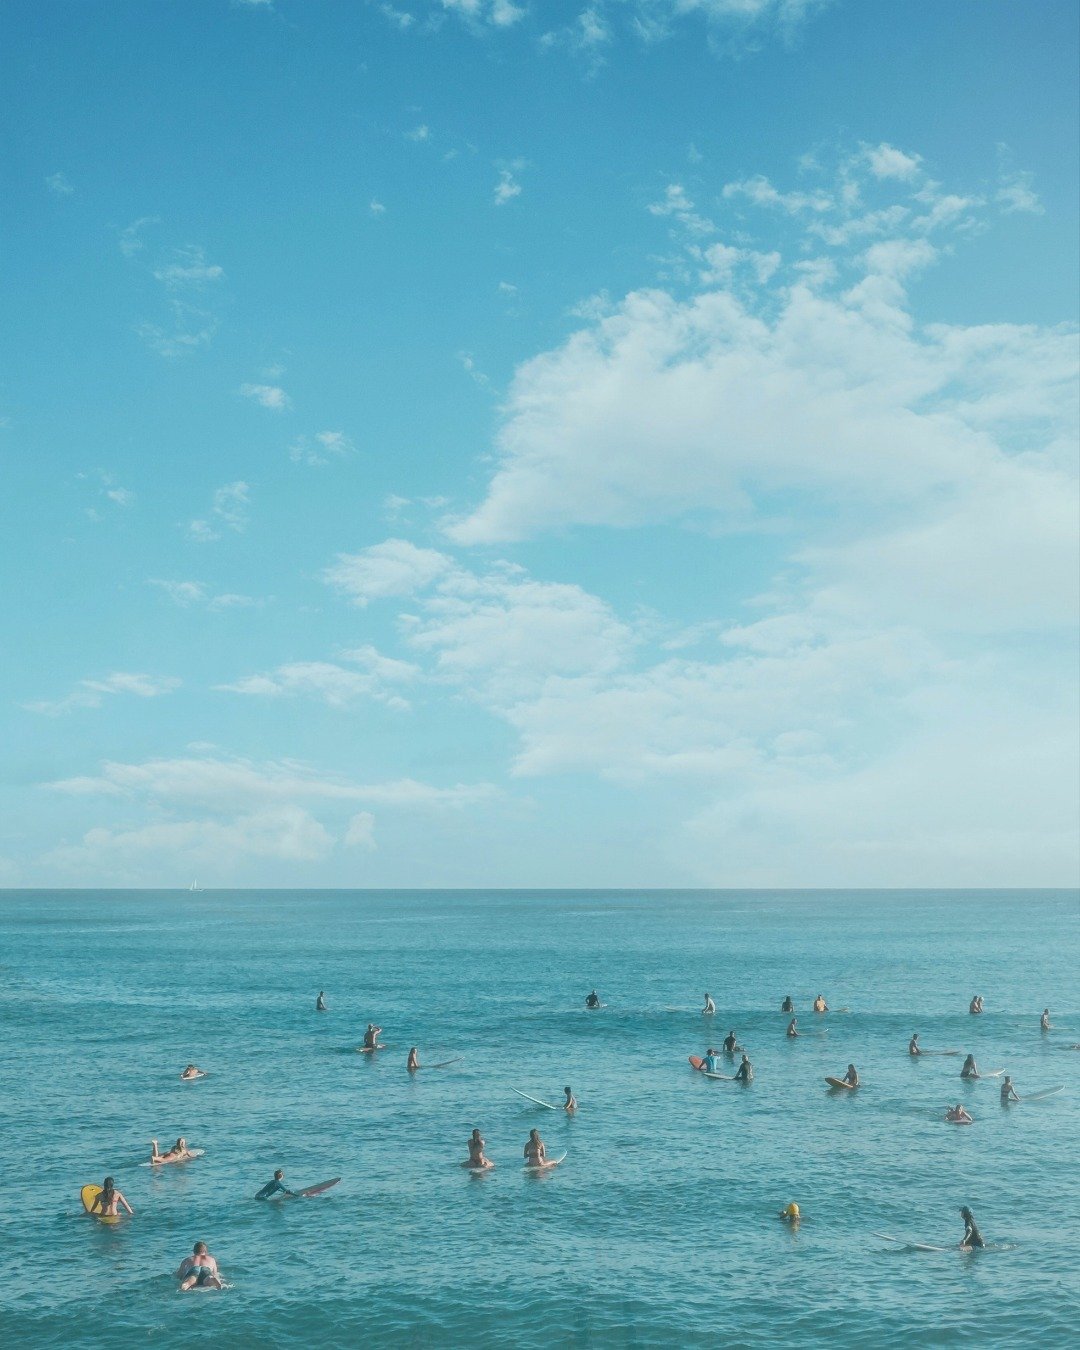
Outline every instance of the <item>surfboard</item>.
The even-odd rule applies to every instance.
[[[464,1058],[462,1057],[457,1057],[450,1060],[441,1062],[427,1066],[420,1066],[434,1069],[439,1069],[444,1068],[459,1062]]]
[[[357,1047],[356,1049],[358,1053],[373,1053],[376,1051],[388,1048],[384,1043],[379,1043],[374,1046],[367,1046]]]
[[[834,1077],[828,1076],[824,1079],[828,1085],[833,1088],[838,1089],[854,1090],[854,1085]]]
[[[473,1166],[467,1161],[462,1161],[459,1166],[473,1175],[482,1175],[493,1170],[497,1166],[493,1161],[487,1166]]]
[[[961,1053],[959,1050],[951,1049],[931,1050],[921,1049],[918,1054],[911,1057],[916,1058],[924,1056],[954,1056]]]
[[[268,1197],[272,1200],[280,1199],[281,1200],[311,1197],[322,1193],[339,1184],[341,1178],[337,1177],[303,1189],[289,1196],[279,1192],[274,1196]]]
[[[724,1081],[735,1081],[734,1076],[720,1074],[703,1070],[703,1076],[712,1079]]]
[[[561,1108],[548,1103],[542,1100],[531,1096],[515,1088],[511,1088],[516,1094],[531,1102],[551,1110],[560,1110]]]
[[[523,1170],[532,1173],[541,1173],[549,1171],[560,1164],[567,1156],[567,1152],[564,1152],[554,1159],[550,1159],[544,1164],[532,1164],[528,1163],[524,1164]]]
[[[168,1162],[154,1162],[150,1161],[144,1162],[139,1165],[146,1166],[155,1166],[172,1165],[184,1162],[204,1156],[206,1150],[200,1149],[190,1149],[184,1157],[180,1159],[173,1159]]]
[[[946,1123],[952,1123],[958,1125],[969,1125],[973,1123],[973,1120],[967,1119],[956,1119],[946,1116],[945,1119]]]
[[[979,1078],[988,1079],[998,1078],[1005,1073],[1005,1069],[998,1069],[998,1070],[983,1072],[978,1075]]]
[[[1028,1094],[1022,1097],[1020,1101],[1034,1101],[1041,1100],[1061,1092],[1065,1089],[1063,1084],[1055,1087],[1032,1094]]]
[[[687,1058],[693,1070],[702,1071],[705,1061],[703,1058],[695,1055],[691,1055]]]
[[[206,1071],[200,1071],[195,1074],[185,1076],[182,1072],[179,1076],[181,1081],[188,1082],[195,1081],[204,1077],[208,1076]]]
[[[899,1237],[876,1232],[872,1234],[883,1240],[898,1244],[913,1250],[936,1252],[949,1252],[960,1248],[926,1244],[912,1241]]]
[[[114,1225],[120,1222],[120,1215],[107,1215],[94,1213],[92,1208],[97,1196],[101,1194],[103,1187],[98,1184],[89,1184],[82,1187],[80,1193],[82,1202],[85,1212],[105,1224]]]

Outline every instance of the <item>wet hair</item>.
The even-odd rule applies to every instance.
[[[284,1174],[282,1169],[277,1169],[274,1174],[275,1179],[281,1179]]]
[[[961,1206],[959,1211],[966,1220],[972,1220],[973,1216],[969,1207],[965,1206]]]
[[[102,1194],[106,1199],[110,1199],[115,1190],[114,1180],[111,1176],[107,1176],[104,1180],[102,1190]]]
[[[182,1137],[178,1137],[175,1145],[173,1146],[175,1150],[186,1151],[186,1140]]]
[[[204,1241],[199,1241],[194,1244],[193,1249],[193,1254],[196,1255],[206,1254],[208,1250],[207,1245]]]
[[[530,1139],[539,1139],[539,1134],[538,1130],[534,1128],[535,1129],[530,1130]]]

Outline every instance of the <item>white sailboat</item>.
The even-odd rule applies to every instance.
[[[189,888],[189,892],[200,892],[203,888],[199,884],[197,879],[194,879],[191,884]]]

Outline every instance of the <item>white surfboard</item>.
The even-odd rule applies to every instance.
[[[883,1240],[901,1245],[911,1250],[938,1252],[947,1252],[959,1249],[955,1247],[947,1247],[916,1242],[903,1238],[876,1232],[872,1234]]]
[[[1020,1101],[1038,1101],[1056,1095],[1064,1090],[1064,1085],[1060,1085],[1055,1087],[1021,1097]]]
[[[534,1164],[526,1163],[522,1169],[528,1172],[540,1173],[549,1171],[560,1164],[567,1156],[567,1152],[565,1152],[553,1159],[549,1159],[545,1164]]]
[[[515,1088],[511,1088],[516,1094],[533,1103],[551,1110],[559,1110],[563,1108],[553,1105],[542,1100],[531,1096]]]

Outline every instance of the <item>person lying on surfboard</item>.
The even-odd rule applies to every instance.
[[[798,1038],[800,1034],[797,1030],[797,1018],[792,1017],[786,1032],[786,1036],[792,1038]]]
[[[181,1279],[180,1290],[186,1291],[196,1287],[207,1287],[219,1289],[223,1288],[217,1261],[209,1252],[205,1242],[196,1242],[193,1248],[193,1256],[185,1257],[176,1273],[176,1278]]]
[[[1015,1090],[1011,1076],[1006,1075],[1001,1086],[1000,1093],[1000,1100],[1002,1104],[1006,1104],[1011,1101],[1019,1102],[1020,1100]]]
[[[417,1070],[421,1067],[418,1058],[418,1048],[415,1046],[409,1049],[406,1067],[408,1071],[412,1071]]]
[[[315,1007],[317,1011],[327,1011],[327,1006],[325,1002],[324,991],[320,991],[317,998]]]
[[[1048,1032],[1051,1028],[1049,1009],[1045,1007],[1040,1019],[1040,1029],[1044,1032]]]
[[[973,1054],[968,1054],[962,1067],[960,1075],[962,1079],[976,1079],[980,1077],[975,1059]]]
[[[478,1169],[494,1168],[495,1164],[485,1156],[485,1140],[481,1137],[479,1129],[474,1128],[468,1141],[469,1159],[462,1166]]]
[[[157,1139],[152,1139],[152,1155],[150,1160],[152,1164],[161,1164],[177,1162],[184,1160],[190,1156],[185,1139],[181,1136],[172,1147],[163,1154],[159,1152]]]
[[[723,1049],[725,1053],[732,1054],[739,1050],[736,1033],[733,1029],[725,1039],[723,1043]]]
[[[546,1149],[538,1130],[534,1128],[530,1132],[529,1138],[524,1147],[524,1157],[527,1165],[540,1168],[554,1166],[555,1164],[547,1160]]]
[[[702,1015],[710,1015],[715,1014],[716,1009],[715,1004],[708,992],[705,992],[705,1005],[702,1011]]]
[[[961,1103],[957,1103],[956,1106],[948,1109],[946,1115],[946,1121],[953,1123],[973,1123],[973,1118]]]
[[[277,1169],[272,1179],[259,1190],[254,1197],[258,1200],[265,1200],[279,1192],[285,1195],[292,1196],[296,1194],[285,1186],[283,1181],[284,1173],[282,1169]]]
[[[595,988],[586,998],[585,1003],[586,1007],[593,1009],[600,1007],[600,1000]]]
[[[746,1053],[743,1053],[741,1062],[734,1076],[734,1081],[746,1083],[753,1081],[754,1075],[753,1068]]]
[[[129,1215],[134,1216],[134,1211],[121,1192],[115,1189],[114,1180],[111,1176],[106,1176],[102,1188],[94,1200],[89,1212],[93,1214],[98,1213],[104,1216],[117,1216],[119,1212],[118,1206],[123,1206]]]
[[[816,1013],[824,1013],[829,1011],[828,1005],[822,996],[819,994],[815,999],[813,1005],[813,1011]]]
[[[183,1079],[189,1079],[204,1076],[204,1072],[193,1064],[188,1064],[180,1076]]]
[[[857,1088],[860,1084],[858,1072],[853,1064],[849,1064],[845,1075],[843,1081],[853,1088]]]
[[[382,1033],[382,1028],[372,1023],[368,1023],[364,1037],[363,1048],[371,1050],[378,1048],[378,1036]]]
[[[570,1086],[564,1087],[565,1100],[562,1108],[569,1113],[575,1112],[577,1108],[577,1103],[576,1099],[573,1095]]]
[[[787,995],[782,1003],[781,1012],[790,1014],[795,1012],[795,1008],[790,995]]]
[[[965,1223],[965,1230],[964,1235],[959,1245],[968,1249],[985,1248],[985,1243],[970,1208],[964,1206],[959,1209]]]

